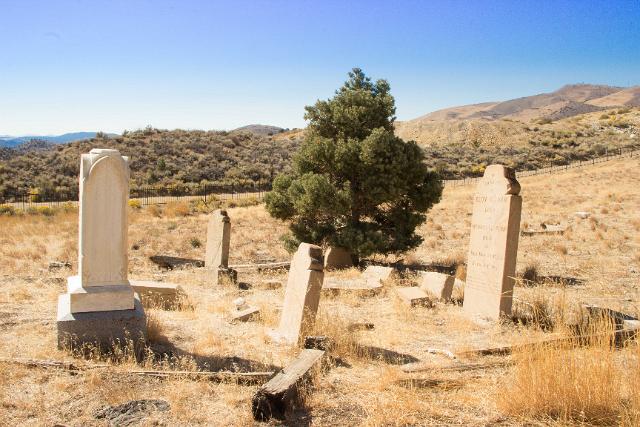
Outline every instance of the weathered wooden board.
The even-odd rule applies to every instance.
[[[283,419],[287,411],[291,409],[295,404],[299,402],[299,388],[306,383],[310,377],[311,372],[313,367],[319,364],[325,353],[324,351],[312,349],[306,349],[301,352],[297,358],[257,391],[252,400],[252,410],[254,419],[261,421],[265,421],[271,418]]]

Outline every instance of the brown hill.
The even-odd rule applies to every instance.
[[[271,180],[274,174],[288,168],[291,154],[295,152],[298,144],[297,140],[284,140],[277,142],[270,138],[246,131],[232,131],[164,130],[148,128],[142,130],[127,132],[115,138],[99,137],[46,147],[36,150],[24,150],[0,148],[0,196],[36,187],[41,190],[71,191],[77,188],[80,154],[89,152],[93,148],[114,148],[131,158],[131,185],[137,187],[150,185],[163,187],[180,184],[192,185],[211,182],[224,183],[263,182]]]
[[[601,107],[624,106],[640,106],[640,86],[634,86],[600,98],[590,100],[586,102],[588,104]]]
[[[640,87],[624,88],[600,85],[579,84],[565,86],[554,92],[541,94],[500,102],[491,102],[450,108],[434,112],[409,121],[396,123],[396,134],[405,139],[412,139],[423,145],[468,142],[492,145],[501,145],[509,140],[510,145],[516,140],[527,140],[523,129],[532,124],[547,123],[596,112],[615,106],[629,106],[640,105]]]

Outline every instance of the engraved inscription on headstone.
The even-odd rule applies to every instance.
[[[492,165],[487,168],[474,196],[474,200],[470,242],[467,263],[467,273],[463,309],[471,314],[475,314],[494,319],[499,318],[501,314],[509,315],[511,311],[522,201],[519,195],[520,186],[512,169],[499,165]]]
[[[279,327],[271,335],[274,340],[291,344],[296,344],[301,336],[313,327],[318,307],[323,280],[322,249],[317,246],[302,242],[294,255],[291,263]]]

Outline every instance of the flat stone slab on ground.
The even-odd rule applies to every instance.
[[[259,308],[255,307],[249,307],[244,309],[239,310],[235,310],[231,313],[232,315],[232,321],[237,321],[246,322],[251,320],[257,316],[260,312]]]
[[[146,304],[150,303],[165,306],[170,306],[180,304],[186,295],[181,286],[176,284],[163,282],[139,280],[130,280],[131,285],[134,290],[140,297],[142,301]]]
[[[399,297],[403,302],[411,307],[418,306],[430,306],[431,304],[428,294],[421,289],[417,287],[400,287],[396,288],[396,292]]]
[[[385,282],[391,279],[395,273],[395,271],[392,267],[378,266],[370,265],[363,271],[362,276],[368,283],[376,284],[380,284]]]
[[[423,290],[432,294],[437,298],[445,301],[451,299],[455,282],[455,277],[437,272],[421,272],[419,275],[419,287]]]
[[[327,278],[324,283],[322,290],[327,292],[338,293],[353,293],[365,296],[369,295],[373,295],[379,292],[383,287],[382,283],[373,281],[368,281],[362,278],[353,280],[352,279]]]

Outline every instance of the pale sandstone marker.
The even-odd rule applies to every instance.
[[[421,289],[417,287],[397,287],[395,289],[397,294],[402,301],[406,304],[411,307],[417,306],[432,305],[426,292]]]
[[[348,268],[353,266],[353,262],[350,253],[345,248],[339,247],[330,247],[325,251],[324,262],[324,269],[339,269]]]
[[[520,186],[512,169],[499,165],[490,165],[486,169],[483,177],[479,183],[475,194],[467,266],[467,272],[463,308],[468,313],[497,320],[501,314],[510,315],[511,311],[519,233],[522,200],[519,194]]]
[[[105,149],[92,149],[90,153],[81,155],[79,205],[79,252],[78,275],[68,278],[67,293],[59,296],[58,309],[58,332],[59,346],[66,337],[106,342],[111,338],[123,338],[126,330],[134,335],[145,332],[144,315],[140,302],[136,297],[128,279],[127,235],[128,225],[129,170],[128,158],[122,157],[117,150]]]
[[[230,238],[231,228],[230,218],[225,210],[217,210],[212,213],[208,223],[207,234],[207,242],[205,260],[205,267],[214,271],[214,281],[216,285],[221,277],[225,276],[229,277],[234,283],[237,276],[234,270],[229,269],[228,263],[229,259]]]
[[[293,257],[289,273],[279,328],[271,334],[273,339],[295,345],[302,334],[309,330],[314,324],[319,302],[323,280],[322,251],[320,247],[302,242]]]
[[[451,299],[455,281],[455,277],[437,272],[421,272],[419,275],[419,287],[423,290],[428,292],[440,299],[445,301]]]
[[[212,213],[208,223],[207,234],[207,241],[205,261],[205,267],[215,269],[221,266],[227,268],[229,257],[230,235],[231,229],[230,218],[225,210],[217,210]]]
[[[371,265],[366,267],[362,274],[362,278],[366,280],[366,282],[372,286],[377,286],[384,283],[389,280],[394,276],[395,272],[394,268],[388,267]]]

